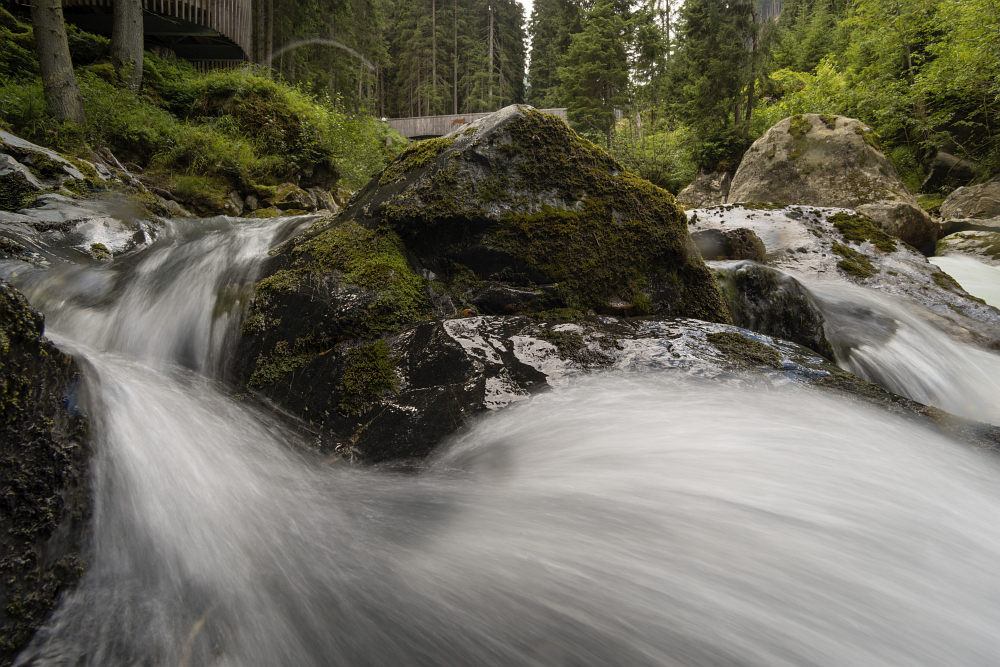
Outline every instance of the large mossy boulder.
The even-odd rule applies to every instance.
[[[412,145],[355,197],[340,216],[321,218],[302,233],[273,250],[255,289],[233,368],[233,380],[252,394],[277,404],[313,429],[322,447],[354,452],[371,461],[422,455],[493,399],[499,388],[514,383],[522,394],[541,382],[537,372],[509,358],[492,373],[483,370],[484,359],[456,342],[439,320],[490,314],[572,319],[593,312],[690,318],[727,323],[732,320],[721,291],[687,232],[686,218],[669,193],[629,174],[603,151],[575,134],[559,118],[514,105],[443,137]],[[414,328],[427,319],[439,324]]]
[[[0,508],[0,665],[9,665],[18,651],[24,647],[55,605],[58,596],[80,577],[86,565],[83,556],[91,506],[87,468],[90,452],[86,439],[86,419],[73,411],[73,395],[80,375],[73,361],[43,337],[43,319],[16,290],[0,279]]]
[[[879,223],[886,232],[922,250],[931,250],[939,234],[938,226],[922,209],[913,195],[909,193],[892,164],[880,149],[875,133],[866,124],[854,119],[833,115],[801,114],[780,121],[753,144],[744,157],[733,179],[727,203],[772,202],[793,205],[848,208],[859,211]]]
[[[729,321],[725,305],[687,232],[684,215],[669,193],[627,172],[604,151],[577,135],[559,118],[522,106],[510,106],[447,136],[412,145],[356,196],[340,220],[353,220],[367,229],[389,229],[401,238],[418,273],[447,283],[463,276],[541,292],[529,308],[519,298],[508,304],[519,311],[561,307],[597,311],[633,306],[636,312],[686,316],[712,321]]]

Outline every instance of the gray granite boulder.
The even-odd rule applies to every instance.
[[[1000,176],[987,182],[977,185],[961,187],[952,192],[941,206],[941,215],[944,220],[965,218],[978,219],[1000,217]]]
[[[925,213],[900,179],[894,167],[881,150],[873,130],[860,121],[842,116],[803,114],[784,119],[766,132],[746,153],[733,179],[727,203],[773,202],[791,205],[849,208],[863,213],[880,224],[886,232],[918,248],[932,248],[938,236],[938,225]]]

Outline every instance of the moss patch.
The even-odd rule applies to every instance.
[[[761,366],[781,368],[780,354],[773,348],[738,333],[725,331],[706,335],[706,339],[721,352],[726,355],[728,362],[739,368],[755,368]]]
[[[859,244],[864,241],[869,241],[885,253],[897,251],[897,245],[895,239],[884,231],[878,225],[865,215],[859,213],[851,214],[841,212],[829,217],[829,220],[842,235],[845,240]]]
[[[838,117],[836,115],[822,114],[821,113],[820,118],[827,128],[831,130],[835,129]]]
[[[270,355],[259,357],[254,371],[248,383],[251,388],[260,389],[274,384],[286,374],[300,368],[317,356],[315,349],[314,340],[310,337],[302,339],[297,339],[292,343],[285,341],[279,341],[274,347]]]
[[[950,275],[942,271],[937,271],[932,274],[932,278],[937,285],[943,289],[951,291],[963,291],[959,283]]]
[[[339,408],[345,415],[359,416],[373,400],[389,392],[397,392],[397,384],[394,372],[394,363],[390,356],[389,348],[383,340],[371,344],[349,350],[347,356],[347,367],[342,377],[340,388],[342,396]]]
[[[573,361],[584,366],[608,366],[613,364],[613,359],[604,353],[589,349],[585,340],[580,333],[572,331],[546,329],[536,334],[539,339],[547,341],[555,346],[561,359]]]
[[[348,333],[361,338],[372,338],[395,331],[406,324],[427,317],[431,311],[425,288],[426,281],[415,274],[406,261],[405,252],[397,235],[387,229],[369,230],[351,220],[306,239],[298,240],[286,251],[290,257],[290,267],[276,272],[256,285],[254,311],[249,315],[263,322],[269,321],[268,307],[276,293],[289,293],[319,281],[331,279],[344,284],[353,284],[378,294],[367,307],[365,315]]]
[[[845,258],[836,265],[842,270],[849,275],[859,278],[868,278],[877,274],[878,270],[872,262],[864,255],[844,245],[838,243],[834,243],[831,249],[833,253]]]
[[[791,117],[788,132],[797,139],[804,137],[812,128],[812,123],[801,114],[799,114]]]
[[[410,171],[425,166],[454,143],[457,137],[449,138],[434,138],[418,142],[408,147],[387,166],[379,180],[380,185],[388,185],[402,178]]]
[[[91,255],[96,259],[102,261],[107,261],[113,258],[112,254],[103,243],[93,243],[90,247]]]
[[[867,127],[862,125],[857,125],[854,130],[855,134],[859,135],[863,139],[865,143],[881,152],[882,150],[879,141],[877,133]]]

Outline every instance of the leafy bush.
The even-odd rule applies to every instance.
[[[692,181],[697,171],[697,166],[692,149],[691,131],[685,127],[672,131],[648,131],[648,135],[630,131],[628,124],[620,127],[613,137],[611,154],[629,171],[675,194]]]

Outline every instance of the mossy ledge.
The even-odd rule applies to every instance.
[[[706,339],[727,357],[727,361],[737,367],[744,370],[762,366],[770,368],[781,368],[780,354],[773,348],[735,332],[725,331],[706,335]]]

